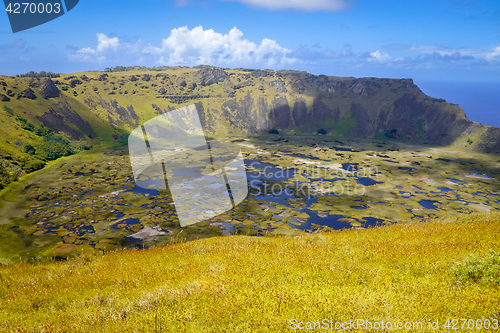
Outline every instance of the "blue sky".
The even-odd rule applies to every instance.
[[[0,15],[0,74],[14,75],[33,70],[37,71],[72,72],[121,65],[142,65],[146,66],[207,64],[234,68],[239,67],[306,70],[311,73],[344,76],[410,77],[419,80],[500,82],[500,0],[424,0],[418,1],[366,0],[145,0],[82,0],[73,10],[60,18],[26,31],[12,34],[6,13]]]

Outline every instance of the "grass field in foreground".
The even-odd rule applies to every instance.
[[[66,262],[51,262],[34,265],[12,264],[0,267],[0,330],[19,332],[274,332],[292,331],[289,320],[312,322],[324,319],[343,322],[360,318],[375,322],[422,321],[425,329],[413,331],[426,332],[427,322],[439,320],[440,331],[447,319],[462,318],[500,320],[500,287],[494,283],[487,283],[458,280],[453,267],[471,255],[481,258],[488,255],[490,249],[500,250],[500,213],[479,213],[464,217],[456,217],[423,223],[403,224],[364,230],[352,230],[292,237],[250,237],[244,236],[216,237],[147,250],[121,251],[93,257],[83,257]],[[358,332],[366,331],[361,326]]]

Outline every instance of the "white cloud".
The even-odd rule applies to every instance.
[[[27,42],[26,41],[22,39],[18,39],[11,44],[0,45],[0,51],[18,49],[24,49]]]
[[[145,43],[139,39],[134,42],[128,42],[118,37],[110,37],[102,33],[96,34],[96,45],[82,48],[67,55],[70,61],[96,63],[105,66],[128,65],[156,66],[160,65],[175,66],[194,66],[203,64],[224,67],[234,67],[285,69],[305,69],[309,66],[336,66],[344,68],[377,67],[383,66],[398,68],[432,68],[455,67],[459,68],[496,67],[500,66],[500,46],[479,49],[449,48],[432,45],[386,45],[382,50],[354,52],[350,44],[341,49],[334,51],[319,45],[298,47],[294,52],[278,44],[275,40],[264,38],[260,43],[245,39],[242,31],[235,27],[224,34],[200,26],[190,29],[185,26],[171,30],[169,35],[155,45]]]
[[[390,63],[396,65],[403,66],[407,68],[445,68],[442,66],[451,67],[466,69],[477,68],[498,68],[500,64],[500,46],[493,46],[475,49],[467,48],[453,48],[436,45],[408,45],[395,44],[384,46],[398,54],[398,58]]]
[[[68,59],[72,61],[87,62],[103,62],[106,58],[102,56],[96,56],[96,51],[90,47],[86,47],[81,49],[74,53],[68,55]]]
[[[118,37],[110,38],[105,35],[105,34],[101,33],[97,33],[98,42],[97,51],[100,53],[108,51],[106,50],[111,50],[115,52],[117,51],[120,44]]]
[[[273,10],[291,9],[305,11],[339,11],[344,9],[348,6],[349,2],[348,0],[229,0],[232,1],[237,1],[251,6]]]
[[[109,37],[102,33],[97,33],[97,39],[98,43],[95,49],[88,47],[82,48],[75,52],[68,55],[68,59],[72,61],[85,62],[90,62],[103,63],[107,60],[106,55],[116,53],[122,46],[128,48],[128,45],[121,44],[118,37],[109,38]]]
[[[441,56],[452,56],[458,53],[462,56],[474,56],[478,52],[473,50],[461,48],[457,48],[455,49],[451,48],[447,48],[433,45],[434,46],[418,45],[411,45],[408,49],[408,51],[414,51],[425,54],[437,54]]]
[[[438,56],[459,59],[473,59],[491,61],[498,60],[500,59],[495,59],[500,56],[500,46],[478,49],[456,48],[451,48],[435,45],[389,45],[390,48],[398,51],[413,52],[419,53],[427,55]]]
[[[260,64],[271,67],[289,64],[294,62],[294,59],[287,56],[291,51],[278,45],[275,40],[263,39],[260,45],[242,38],[243,33],[235,27],[226,34],[217,33],[211,29],[205,30],[200,26],[190,30],[186,27],[171,30],[170,36],[162,41],[162,47],[152,51],[161,54],[163,58],[158,62],[169,65],[180,64],[212,64],[232,66],[243,66]]]
[[[491,51],[486,53],[485,58],[487,60],[495,60],[495,58],[500,58],[500,46],[494,47],[496,48],[491,49]]]
[[[379,50],[375,50],[377,51],[370,53],[370,57],[371,56],[368,60],[372,62],[386,63],[390,61],[392,58],[385,52],[380,52]]]
[[[134,44],[121,42],[118,37],[111,38],[101,33],[97,34],[98,46],[94,49],[90,47],[83,48],[67,56],[71,61],[95,62],[118,61],[118,56],[122,61],[127,57],[127,63],[133,62],[147,65],[147,62],[153,62],[149,65],[186,65],[190,66],[204,64],[232,67],[241,67],[250,66],[276,68],[286,67],[293,63],[297,60],[290,56],[291,51],[279,45],[276,41],[265,38],[259,45],[243,38],[243,33],[235,27],[226,34],[218,33],[211,29],[205,30],[201,25],[190,30],[186,26],[171,30],[170,35],[162,41],[161,46],[145,45],[140,39]]]

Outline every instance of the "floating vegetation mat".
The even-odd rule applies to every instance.
[[[244,137],[230,136],[210,139],[221,142],[231,142],[240,146],[245,159],[249,190],[247,198],[233,209],[208,220],[180,229],[174,204],[168,190],[155,189],[154,180],[148,189],[135,186],[127,148],[95,150],[58,160],[45,168],[28,176],[2,192],[0,200],[0,262],[42,260],[49,258],[63,259],[87,252],[104,252],[122,248],[130,248],[160,246],[176,242],[220,235],[242,235],[263,236],[277,234],[298,235],[303,233],[322,232],[347,228],[367,228],[414,220],[419,220],[484,211],[491,211],[500,209],[499,156],[446,148],[362,139],[337,139],[324,136],[295,136],[262,135]],[[202,202],[196,202],[197,208],[209,210]]]

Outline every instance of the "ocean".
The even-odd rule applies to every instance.
[[[500,127],[500,82],[491,83],[485,82],[460,82],[428,81],[421,81],[413,80],[425,94],[435,98],[442,98],[451,103],[457,104],[463,108],[469,120],[478,122],[492,126]]]

